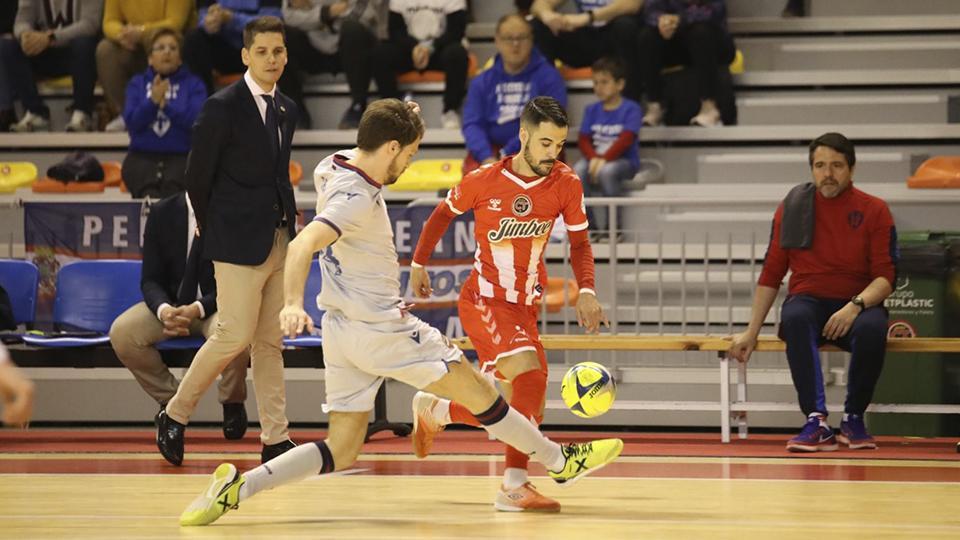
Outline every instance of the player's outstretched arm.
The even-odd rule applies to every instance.
[[[313,321],[305,311],[303,307],[303,294],[313,254],[331,245],[339,236],[338,232],[331,226],[321,221],[313,221],[298,234],[288,246],[284,269],[284,306],[280,314],[280,321],[283,334],[292,337],[300,333],[305,329],[310,333],[313,329]]]

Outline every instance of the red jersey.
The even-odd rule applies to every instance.
[[[475,256],[474,271],[481,296],[501,299],[509,302],[530,305],[539,294],[539,277],[542,271],[544,251],[556,218],[562,216],[567,229],[571,231],[585,231],[588,226],[581,182],[571,168],[560,162],[556,162],[547,176],[530,178],[521,176],[510,169],[512,156],[480,168],[466,175],[460,184],[451,189],[445,201],[448,208],[457,215],[473,210],[475,219],[477,250]]]
[[[899,258],[894,220],[885,202],[852,186],[833,199],[826,199],[817,191],[814,200],[815,216],[813,242],[810,249],[783,249],[780,244],[783,203],[775,212],[769,245],[758,284],[778,289],[788,269],[792,271],[788,289],[790,295],[803,294],[832,299],[848,299],[858,294],[872,281],[878,277],[885,277],[892,286],[896,286],[896,265]]]

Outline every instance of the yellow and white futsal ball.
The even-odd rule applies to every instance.
[[[564,376],[561,383],[561,395],[563,400],[573,414],[585,418],[592,418],[603,414],[611,408],[615,400],[616,394],[616,384],[610,373],[603,365],[593,362],[582,362],[571,367]]]

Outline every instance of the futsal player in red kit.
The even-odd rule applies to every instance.
[[[593,334],[607,321],[594,291],[594,262],[587,231],[588,224],[583,199],[582,184],[571,168],[557,160],[567,138],[568,120],[563,107],[553,98],[540,96],[529,101],[522,112],[519,136],[522,145],[518,154],[480,168],[466,175],[433,212],[421,233],[412,261],[411,286],[416,297],[427,298],[432,292],[426,267],[431,253],[454,217],[473,210],[477,245],[473,271],[462,288],[458,303],[459,317],[478,354],[484,371],[509,384],[510,405],[539,426],[542,420],[547,382],[547,362],[537,329],[537,299],[541,297],[547,277],[543,257],[556,218],[562,216],[569,235],[571,262],[580,292],[576,307],[579,324]],[[507,446],[504,479],[494,505],[497,510],[519,512],[528,511],[559,512],[561,504],[539,493],[527,478],[528,455]],[[414,398],[414,447],[417,457],[428,456],[434,436],[450,423],[480,425],[464,406],[420,391]]]

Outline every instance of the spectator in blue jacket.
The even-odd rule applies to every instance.
[[[122,166],[122,176],[127,187],[133,196],[162,198],[185,190],[184,176],[187,156],[191,146],[191,130],[207,96],[203,81],[182,65],[179,34],[169,29],[160,29],[153,38],[148,58],[149,67],[146,71],[133,77],[128,84],[123,117],[130,136],[130,148]]]
[[[585,196],[601,195],[615,198],[622,194],[622,183],[634,177],[640,166],[637,140],[641,126],[643,113],[638,103],[622,96],[626,76],[624,67],[615,57],[603,57],[592,65],[593,90],[599,101],[586,106],[577,143],[583,157],[573,167],[582,182]],[[590,224],[592,230],[599,232],[602,239],[608,228],[608,209],[604,205],[590,208]]]
[[[495,162],[501,157],[517,153],[521,145],[518,136],[521,112],[528,101],[536,96],[549,96],[557,99],[566,108],[567,98],[565,82],[556,68],[533,48],[533,31],[530,24],[519,14],[510,14],[501,18],[496,25],[495,42],[498,53],[495,57],[493,66],[476,76],[471,82],[463,112],[463,124],[462,131],[468,152],[463,169],[464,175],[484,164]]]
[[[281,0],[198,0],[199,14],[198,27],[187,32],[184,41],[183,59],[189,69],[202,78],[210,95],[214,92],[213,70],[223,74],[244,73],[246,69],[241,60],[241,50],[243,46],[242,32],[248,21],[264,16],[283,18]],[[284,93],[283,82],[281,78],[280,85]]]
[[[693,125],[710,127],[722,125],[720,111],[717,105],[719,90],[719,67],[729,65],[735,58],[736,50],[733,40],[727,29],[725,0],[647,0],[643,7],[644,26],[639,33],[640,48],[643,53],[640,58],[640,71],[648,103],[644,123],[652,126],[662,123],[663,113],[663,85],[661,73],[664,66],[682,64],[690,66],[696,74],[697,88],[701,103],[700,112],[689,121]]]

